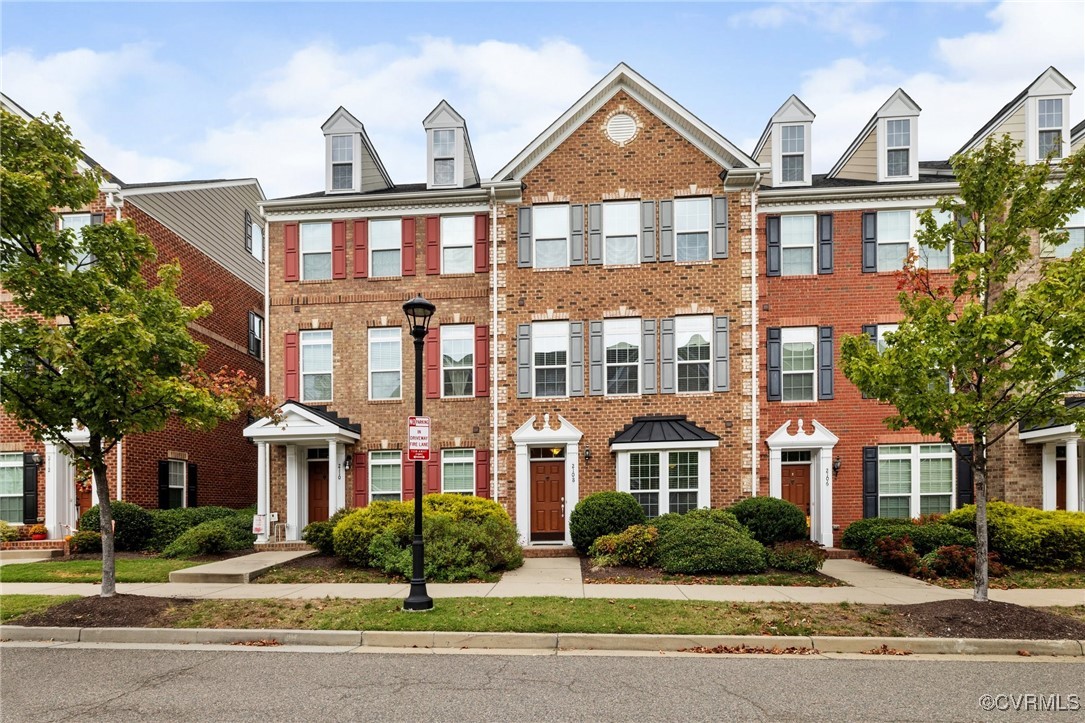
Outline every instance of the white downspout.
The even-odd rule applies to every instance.
[[[116,498],[119,502],[124,499],[123,494],[123,440],[117,440],[116,447]]]
[[[757,202],[761,174],[759,171],[755,177],[753,189],[751,193],[751,293],[752,315],[752,406],[751,465],[752,481],[751,488],[753,497],[758,497],[759,443],[759,308],[757,251],[759,242],[757,234],[758,225]]]
[[[498,299],[497,276],[497,232],[496,191],[492,185],[490,191],[490,242],[491,310],[491,356],[490,389],[492,409],[491,470],[491,493],[494,501],[498,501],[498,379],[497,375],[498,361]]]

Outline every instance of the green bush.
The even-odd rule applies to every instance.
[[[19,539],[19,530],[4,520],[0,520],[0,542],[5,542],[14,541]]]
[[[767,549],[767,560],[769,567],[791,572],[814,573],[820,570],[828,556],[824,548],[819,544],[809,540],[798,541],[780,542]]]
[[[763,496],[743,499],[728,508],[743,526],[747,528],[753,538],[764,545],[769,545],[779,542],[807,539],[808,535],[806,516],[802,509],[788,501],[778,498]]]
[[[214,506],[164,509],[148,510],[153,522],[153,531],[147,545],[147,549],[157,551],[163,550],[184,532],[206,521],[227,517],[234,515],[238,511],[229,508]]]
[[[725,526],[748,536],[748,531],[738,520],[732,512],[723,509],[716,508],[712,509],[697,509],[684,513],[668,513],[651,520],[650,524],[659,530],[661,536],[674,524],[681,524],[688,519],[701,519]]]
[[[69,548],[71,553],[100,553],[102,549],[101,535],[97,532],[81,530],[73,534],[69,540]]]
[[[333,548],[335,555],[342,558],[359,567],[371,567],[372,563],[369,551],[370,544],[377,535],[389,534],[394,536],[397,547],[403,547],[409,541],[413,524],[413,502],[385,501],[374,501],[366,507],[357,509],[344,516],[333,528]]]
[[[1085,567],[1085,512],[1047,511],[996,501],[988,503],[988,525],[989,547],[1000,555],[1002,562],[1011,567],[1046,570],[1079,569]],[[942,522],[971,531],[975,531],[975,505],[967,505],[944,516]]]
[[[241,510],[228,517],[213,519],[195,526],[184,532],[161,552],[161,557],[174,558],[184,558],[205,555],[219,554],[224,552],[251,549],[256,537],[251,533],[252,515],[248,510]]]
[[[766,553],[763,546],[743,531],[739,531],[704,516],[685,515],[681,520],[671,521],[660,534],[656,557],[659,564],[665,572],[674,574],[725,573],[755,573],[764,571],[767,565]]]
[[[592,545],[589,552],[595,565],[603,567],[622,566],[647,567],[654,561],[659,534],[657,527],[642,525],[634,525],[619,533],[600,536]]]
[[[619,533],[631,526],[646,524],[646,515],[632,494],[624,492],[606,491],[590,495],[579,502],[575,507],[570,517],[570,534],[574,546],[580,554],[587,554],[593,542],[602,535]]]
[[[875,541],[893,530],[902,528],[910,530],[913,525],[910,519],[890,518],[868,518],[858,520],[850,524],[843,533],[841,543],[844,548],[856,550],[862,557],[869,557],[873,554]]]
[[[508,515],[503,506],[492,500],[471,495],[444,493],[439,494],[428,494],[423,497],[423,515],[428,511],[440,514],[446,514],[457,520],[465,520],[478,523],[490,518],[501,520],[508,519]]]
[[[957,527],[940,522],[933,522],[925,524],[913,524],[908,527],[901,527],[888,530],[885,536],[897,539],[908,536],[917,554],[923,557],[941,547],[956,545],[967,546],[974,546],[976,542],[974,535],[970,532]]]
[[[326,520],[314,522],[307,525],[302,532],[302,540],[319,551],[321,555],[329,556],[334,555],[334,546],[333,533],[335,525],[347,515],[353,512],[354,508],[341,508]]]
[[[154,523],[150,512],[136,505],[122,501],[111,501],[111,508],[115,526],[115,549],[119,551],[141,551],[146,550],[154,532]],[[95,505],[86,511],[79,519],[79,531],[100,532],[99,506]]]

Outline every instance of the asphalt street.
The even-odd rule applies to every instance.
[[[20,647],[8,644],[0,651],[0,717],[4,721],[430,721],[808,720],[905,721],[1042,719],[1081,720],[1085,709],[1085,663],[1022,658],[1001,660],[889,658],[839,659],[793,657],[558,654],[538,655],[447,653],[300,652],[278,648],[223,650],[108,648]]]

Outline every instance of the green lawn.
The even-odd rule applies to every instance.
[[[102,563],[99,559],[78,559],[11,564],[0,567],[0,583],[31,582],[53,582],[70,583],[81,582],[100,583]],[[117,558],[116,563],[116,581],[124,583],[141,582],[167,582],[171,571],[203,564],[195,561],[148,557]]]
[[[1017,588],[1028,589],[1085,589],[1085,570],[1076,570],[1055,572],[1034,570],[1012,570],[1000,577],[989,577],[989,588],[994,589],[1013,589]],[[972,578],[942,578],[931,582],[942,587],[953,588],[970,588],[974,585]]]
[[[0,623],[6,622],[11,619],[27,613],[36,613],[58,604],[79,598],[75,595],[57,595],[53,596],[12,594],[10,595],[0,595]]]

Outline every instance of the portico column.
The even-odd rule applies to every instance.
[[[1079,484],[1080,475],[1078,449],[1080,440],[1076,437],[1066,440],[1066,510],[1071,511],[1082,511]]]
[[[263,516],[264,524],[262,534],[258,535],[256,542],[265,544],[269,538],[270,524],[269,511],[268,467],[267,460],[268,444],[264,442],[257,442],[257,514]]]
[[[337,491],[342,487],[341,470],[341,464],[339,458],[338,443],[334,440],[328,441],[328,458],[329,462],[328,479],[328,510],[329,518],[338,508],[338,501],[341,494]]]
[[[71,525],[72,510],[68,509],[72,502],[69,495],[65,494],[64,483],[73,484],[68,470],[69,464],[68,459],[55,443],[46,442],[44,459],[45,473],[45,524],[51,539],[60,539],[70,531],[62,529],[64,525]]]
[[[778,498],[782,498],[782,452],[780,448],[770,448],[769,453],[769,488],[768,493],[770,497]]]
[[[832,492],[832,448],[822,448],[819,453],[813,483],[817,508],[816,523],[813,518],[811,522],[813,540],[827,547],[831,547],[833,542],[832,517],[833,513]]]
[[[1057,505],[1056,455],[1056,442],[1048,442],[1043,444],[1042,451],[1042,468],[1041,472],[1042,492],[1042,510],[1055,510]]]
[[[287,504],[287,530],[285,538],[288,541],[296,541],[300,539],[300,518],[301,507],[300,493],[301,495],[298,465],[298,446],[289,443],[286,447],[286,482]]]

